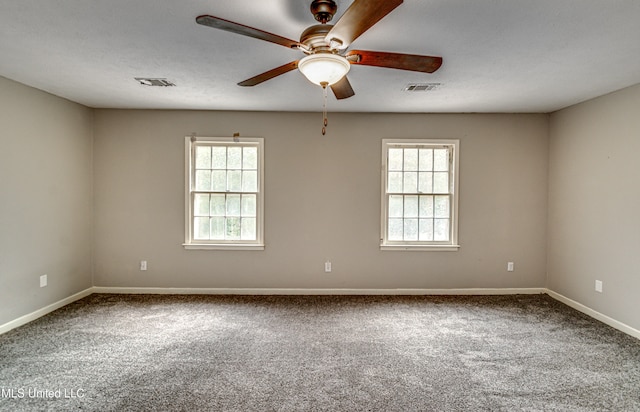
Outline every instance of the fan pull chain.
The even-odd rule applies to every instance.
[[[326,82],[321,83],[321,84],[323,91],[323,120],[322,135],[326,135],[326,128],[328,124],[327,107],[327,103],[328,91],[327,89],[328,83]]]

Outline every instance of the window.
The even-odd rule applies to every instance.
[[[189,136],[185,139],[186,191],[185,249],[227,249],[260,250],[264,249],[263,236],[263,138],[206,138]]]
[[[381,248],[385,250],[457,250],[457,193],[459,140],[408,140],[384,139],[382,146],[382,211]]]

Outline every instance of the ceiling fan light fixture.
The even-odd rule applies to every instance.
[[[350,63],[345,57],[331,53],[316,53],[305,57],[299,61],[298,66],[299,70],[308,80],[317,85],[332,85],[342,79],[350,71]]]

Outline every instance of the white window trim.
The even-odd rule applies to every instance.
[[[254,137],[205,137],[185,136],[185,241],[182,246],[188,250],[265,250],[264,237],[264,138]],[[239,145],[245,145],[249,144],[258,146],[258,190],[256,215],[257,221],[256,241],[235,240],[233,241],[205,241],[193,239],[193,218],[192,214],[193,202],[192,190],[194,177],[192,165],[191,161],[195,158],[192,153],[195,142],[201,142],[220,143],[228,145],[238,144]]]
[[[458,251],[460,247],[458,241],[459,171],[459,149],[460,143],[458,139],[382,139],[381,196],[381,203],[380,250],[407,251]],[[404,148],[425,145],[442,145],[453,146],[453,157],[451,160],[453,173],[452,190],[452,200],[450,234],[450,241],[444,242],[431,241],[427,242],[415,241],[386,241],[386,233],[388,221],[388,206],[386,189],[388,176],[387,171],[387,155],[389,147],[402,147]]]

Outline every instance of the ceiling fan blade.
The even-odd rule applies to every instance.
[[[345,12],[326,36],[326,40],[329,42],[333,39],[339,40],[342,44],[342,48],[349,46],[352,42],[402,3],[402,0],[355,0],[349,8]]]
[[[298,61],[291,62],[255,76],[242,82],[238,83],[239,86],[254,86],[261,83],[296,69],[298,66]]]
[[[334,94],[337,99],[343,99],[348,98],[356,94],[355,93],[346,75],[342,79],[330,86]]]
[[[442,57],[416,55],[384,52],[370,51],[353,50],[346,53],[345,56],[352,64],[356,64],[381,67],[421,72],[428,73],[432,73],[439,69],[442,63]]]
[[[218,17],[207,15],[203,15],[196,18],[198,24],[226,31],[267,41],[284,46],[288,48],[297,48],[301,46],[299,42],[258,29],[223,19]]]

